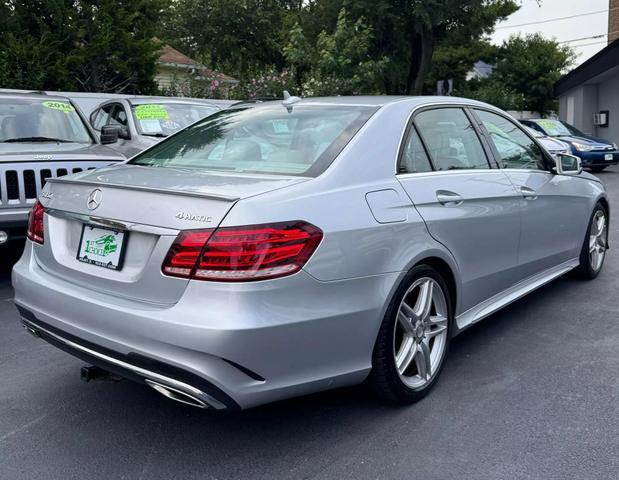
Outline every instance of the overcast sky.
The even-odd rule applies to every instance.
[[[574,48],[578,56],[575,66],[583,62],[606,46],[607,40],[609,0],[541,0],[538,5],[537,0],[521,0],[522,7],[504,22],[497,24],[497,28],[492,37],[493,43],[499,44],[512,34],[523,33],[521,34],[540,32],[545,36],[563,42],[578,39],[584,39],[567,43]],[[518,25],[544,21],[553,20],[548,22],[523,26]],[[574,16],[573,18],[558,20],[553,19]],[[605,35],[599,38],[585,38],[599,35]],[[587,15],[582,15],[600,11],[604,12]]]

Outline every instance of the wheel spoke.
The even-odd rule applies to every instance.
[[[396,366],[400,374],[403,374],[407,370],[418,351],[417,345],[414,340],[412,336],[406,335],[403,340],[402,344],[396,356]]]
[[[431,372],[431,359],[429,347],[426,342],[420,342],[418,352],[415,358],[415,363],[417,367],[418,371],[420,377],[425,380],[429,379]]]
[[[414,309],[414,311],[417,317],[423,320],[429,316],[431,309],[432,305],[433,291],[434,286],[432,280],[428,280],[420,285],[418,297]]]
[[[606,221],[605,220],[605,216],[602,214],[598,216],[596,223],[597,229],[597,233],[598,235],[601,234],[605,226]]]
[[[398,321],[405,333],[411,333],[412,335],[413,329],[414,331],[411,321],[412,320],[403,313],[403,308],[402,308],[398,311]],[[404,306],[404,304],[403,303],[402,307]]]
[[[402,312],[406,318],[407,317],[408,317],[411,323],[415,323],[418,319],[418,317],[414,310],[404,301],[403,301],[400,308],[400,312]]]
[[[429,340],[433,338],[447,329],[447,318],[438,315],[436,316],[430,316],[427,323],[428,329],[425,334],[426,338]]]

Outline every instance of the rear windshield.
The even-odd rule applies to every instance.
[[[214,106],[183,103],[154,103],[152,104],[147,104],[133,105],[132,110],[133,116],[139,132],[144,135],[155,136],[167,136],[175,133],[183,128],[200,120],[220,110]]]
[[[54,142],[93,143],[93,141],[76,110],[69,101],[37,99],[18,99],[0,98],[0,142],[13,143],[24,142],[22,143],[35,142],[39,143]]]
[[[220,111],[139,155],[132,160],[132,164],[166,167],[185,167],[219,171],[315,176],[326,169],[349,141],[377,109],[372,107],[352,106],[297,105],[288,110],[281,104],[276,104]]]

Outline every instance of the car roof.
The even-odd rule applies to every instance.
[[[131,98],[125,98],[130,104],[135,105],[158,103],[179,104],[209,105],[215,105],[215,103],[211,102],[207,99],[202,100],[190,98],[182,99],[184,98],[157,97],[135,97]]]
[[[31,92],[27,93],[8,93],[0,92],[0,99],[4,98],[21,99],[29,99],[54,100],[59,101],[70,102],[70,99],[68,97],[55,95],[48,95],[44,93]]]
[[[441,104],[468,105],[492,107],[492,106],[476,100],[449,96],[393,96],[384,95],[380,96],[341,96],[323,97],[301,98],[291,105],[313,105],[368,106],[381,107],[390,104],[406,102],[415,107],[419,106]],[[282,104],[282,99],[252,104],[258,107],[262,105],[273,105],[278,103]]]

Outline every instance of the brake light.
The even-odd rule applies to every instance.
[[[27,238],[36,243],[40,244],[44,244],[44,208],[41,203],[37,200],[29,214],[28,223],[27,234]]]
[[[163,274],[179,277],[215,281],[248,281],[274,278],[292,274],[300,270],[314,252],[321,240],[323,235],[321,230],[311,224],[301,221],[279,223],[181,232],[168,252],[162,267]]]

